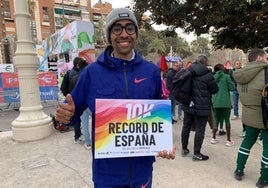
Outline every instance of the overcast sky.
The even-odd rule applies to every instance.
[[[131,5],[132,0],[101,0],[103,4],[104,3],[107,2],[111,4],[113,8],[117,8],[129,6]],[[193,41],[195,38],[196,37],[192,34],[188,35],[189,34],[184,34],[182,30],[183,29],[178,29],[176,30],[179,35],[184,38],[189,42]],[[155,26],[154,28],[158,30],[162,30],[165,29],[165,26]],[[92,6],[99,1],[100,0],[92,0]]]

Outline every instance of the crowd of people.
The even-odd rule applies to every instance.
[[[171,110],[170,114],[173,125],[177,123],[176,116],[183,121],[181,136],[181,156],[189,155],[190,150],[188,146],[191,130],[195,131],[192,160],[197,161],[207,161],[209,157],[201,152],[207,123],[210,122],[212,130],[211,137],[211,144],[217,144],[216,134],[227,136],[225,146],[230,147],[235,144],[231,138],[231,112],[233,107],[233,120],[240,118],[239,109],[239,99],[241,99],[242,109],[242,131],[241,136],[244,138],[238,152],[237,161],[237,166],[234,172],[234,176],[237,180],[241,180],[244,174],[244,170],[251,148],[261,134],[263,141],[263,153],[260,177],[256,184],[259,188],[268,186],[268,132],[264,128],[261,120],[260,91],[264,85],[264,69],[267,65],[267,53],[261,49],[254,49],[250,51],[248,57],[249,62],[243,69],[240,61],[235,61],[232,69],[226,69],[223,64],[216,64],[213,70],[209,69],[207,56],[200,54],[195,60],[184,65],[182,61],[174,62],[170,68],[163,72],[154,64],[142,58],[134,48],[139,32],[137,19],[129,9],[123,8],[116,8],[108,15],[106,21],[106,36],[109,43],[107,47],[94,63],[85,67],[74,64],[74,69],[78,69],[74,86],[66,96],[65,102],[59,105],[56,111],[56,120],[62,123],[74,126],[74,143],[80,142],[81,135],[85,135],[85,148],[92,149],[93,161],[92,165],[94,188],[120,188],[125,187],[129,188],[144,187],[148,188],[152,187],[154,156],[126,157],[115,158],[95,159],[94,155],[95,121],[95,99],[99,98],[112,99],[163,99],[171,101]],[[172,85],[174,76],[185,67],[192,73],[191,84],[193,101],[188,105],[178,103],[173,96]],[[169,159],[174,159],[176,147],[171,150],[158,151],[157,157]],[[83,133],[80,132],[80,124],[82,124]],[[141,78],[137,85],[136,77]],[[175,109],[178,105],[178,116]],[[87,129],[91,123],[91,131]],[[92,132],[92,140],[88,132]]]

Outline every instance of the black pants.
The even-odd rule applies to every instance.
[[[183,126],[182,129],[181,136],[182,148],[185,149],[188,147],[189,138],[192,124],[196,125],[195,126],[194,147],[194,154],[198,154],[200,153],[204,137],[206,125],[208,120],[208,116],[201,116],[190,114],[186,112],[184,112]]]
[[[80,120],[78,121],[74,124],[74,139],[79,139],[81,135],[81,124],[80,126],[81,122]]]

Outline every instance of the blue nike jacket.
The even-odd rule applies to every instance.
[[[71,124],[78,120],[83,111],[88,107],[89,107],[92,112],[92,131],[93,143],[94,141],[95,109],[95,98],[110,99],[161,99],[161,95],[162,93],[160,71],[158,67],[152,63],[144,60],[137,52],[134,59],[129,61],[115,58],[111,56],[112,47],[108,46],[102,54],[98,57],[97,61],[84,68],[75,87],[71,92],[75,105],[75,114],[72,120]],[[145,182],[152,174],[154,160],[155,162],[155,157],[151,156],[147,157],[131,157],[121,158],[99,159],[95,159],[94,155],[94,142],[93,145],[92,149],[93,157],[93,179],[94,183],[106,185],[129,185],[144,181]]]

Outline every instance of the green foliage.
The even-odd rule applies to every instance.
[[[142,55],[147,57],[148,53],[156,53],[160,55],[165,54],[169,54],[170,52],[171,47],[172,47],[173,53],[172,55],[178,55],[184,58],[190,55],[191,55],[191,53],[189,45],[184,39],[177,37],[177,33],[175,37],[166,37],[164,33],[163,32],[152,29],[147,30],[141,29],[137,40],[135,49]]]
[[[202,37],[198,37],[198,38],[190,44],[193,46],[192,51],[195,52],[205,54],[210,54],[209,41],[209,39],[207,38]]]
[[[202,34],[209,34],[213,37],[212,44],[215,49],[228,48],[232,49],[237,48],[247,51],[248,49],[257,47],[262,48],[268,46],[268,0],[230,0],[226,1],[212,0],[167,0],[134,0],[135,4],[134,10],[136,14],[143,15],[141,14],[148,10],[152,13],[150,17],[151,23],[164,24],[173,28],[182,28],[186,33],[193,32],[198,36]]]
[[[147,56],[148,54],[148,46],[154,39],[158,37],[157,32],[154,30],[140,30],[138,38],[136,44],[136,50],[141,54],[144,56]]]
[[[149,53],[153,53],[157,52],[157,54],[161,54],[165,52],[166,50],[166,46],[163,40],[161,39],[156,38],[148,45],[147,50]]]

